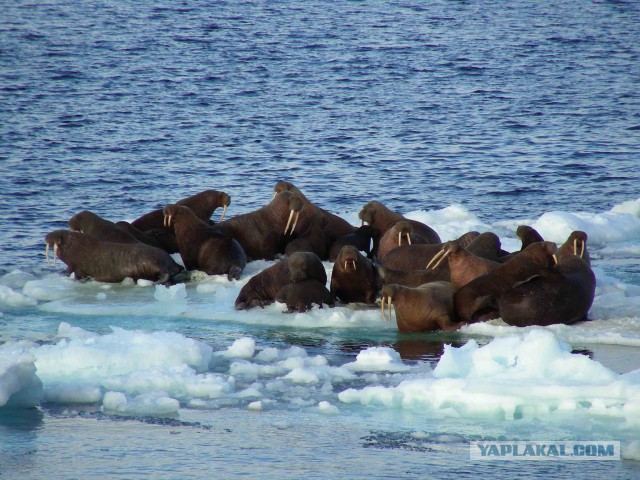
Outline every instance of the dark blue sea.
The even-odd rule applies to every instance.
[[[640,469],[640,191],[640,3],[633,1],[290,1],[0,1],[0,348],[0,478],[479,478],[638,478]],[[254,314],[233,311],[233,301],[242,285],[269,262],[250,263],[239,283],[211,277],[172,291],[149,285],[80,283],[66,277],[62,266],[45,263],[44,236],[83,209],[111,220],[129,220],[205,189],[225,190],[233,199],[227,215],[245,213],[268,203],[278,180],[292,181],[315,203],[356,223],[358,210],[371,199],[431,224],[445,239],[473,228],[497,231],[506,247],[519,248],[514,227],[529,223],[560,244],[571,230],[587,230],[598,283],[591,325],[524,331],[492,324],[453,334],[402,336],[374,310],[341,308],[288,316],[275,307]],[[591,364],[576,363],[572,368],[604,383],[567,393],[576,380],[554,363],[540,378],[520,372],[517,393],[492,369],[486,384],[471,372],[459,396],[436,402],[442,378],[432,375],[446,343],[458,348],[471,340],[494,351],[500,338],[520,338],[504,348],[521,356],[531,342],[566,366],[584,352]],[[469,461],[469,441],[500,440],[621,441],[623,461]],[[2,408],[9,375],[22,379],[34,365],[45,395],[35,409]],[[557,396],[528,398],[526,392],[554,377]],[[426,374],[425,399],[405,386]],[[385,368],[372,368],[377,354],[386,355]]]

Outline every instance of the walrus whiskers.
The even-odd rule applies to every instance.
[[[432,265],[438,258],[444,254],[444,249],[442,249],[436,253],[429,263],[427,264],[426,269],[429,269]]]
[[[219,222],[222,222],[225,216],[227,209],[228,205],[224,205],[223,207],[223,211],[221,216],[219,220]]]

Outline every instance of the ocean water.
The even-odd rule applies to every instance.
[[[366,1],[74,2],[3,2],[0,18],[0,378],[0,478],[364,478],[636,478],[640,473],[640,119],[640,6],[634,1],[501,2],[491,1],[374,2]],[[432,226],[445,241],[469,230],[496,231],[507,251],[519,248],[514,229],[524,223],[535,226],[546,239],[561,243],[574,229],[586,230],[598,288],[588,323],[517,330],[498,321],[465,327],[460,332],[402,335],[374,309],[343,306],[291,315],[280,305],[239,313],[232,306],[241,285],[271,262],[251,262],[238,282],[204,275],[170,289],[149,284],[77,282],[64,275],[64,266],[45,263],[43,236],[85,208],[111,220],[128,220],[204,189],[225,190],[233,199],[227,215],[245,213],[268,203],[277,180],[291,180],[314,202],[358,225],[357,211],[372,199]],[[469,442],[478,440],[621,441],[622,461],[469,461]]]

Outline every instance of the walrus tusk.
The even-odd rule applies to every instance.
[[[432,268],[433,268],[433,270],[437,269],[442,262],[443,261],[446,259],[451,252],[449,249],[448,251],[446,251]]]
[[[574,239],[573,245],[574,249],[574,255],[578,256],[577,255],[577,239]]]
[[[426,269],[429,269],[434,262],[444,253],[444,249],[441,249],[441,250],[437,252],[428,264],[427,263]]]
[[[284,231],[284,235],[287,235],[287,232],[291,223],[292,217],[293,219],[294,210],[291,210],[290,213],[287,224]],[[290,233],[293,233],[293,229],[292,232]]]
[[[228,204],[223,206],[223,211],[221,216],[219,220],[219,222],[222,222],[225,216],[227,209]]]
[[[407,241],[410,246],[411,244],[410,234],[408,233],[406,233]]]
[[[49,256],[49,251],[50,247],[49,243],[46,243],[46,248],[45,252],[47,264],[51,264]]]
[[[344,266],[345,271],[347,271],[347,269],[348,261],[346,260],[345,259]]]
[[[53,263],[55,267],[57,259],[58,253],[58,244],[54,243],[54,258]]]
[[[353,267],[354,271],[358,269],[357,268],[356,260],[352,260]]]
[[[299,211],[297,212],[295,212],[295,217],[293,225],[291,229],[291,230],[290,234],[293,235],[295,229],[299,218]]]
[[[278,193],[278,191],[274,190],[273,196],[272,199],[275,198]]]
[[[558,259],[555,253],[554,255],[553,253],[552,257],[554,261],[554,264],[557,265],[558,263]]]
[[[172,216],[170,215],[165,215],[164,218],[164,226],[168,228],[169,227],[171,226],[172,218]]]
[[[390,322],[391,320],[391,313],[392,297],[382,297],[381,306],[381,315],[385,322]],[[388,304],[389,317],[387,320],[385,309],[385,300],[387,300]]]
[[[580,258],[584,258],[583,257],[585,250],[585,243],[587,242],[582,241],[581,244],[581,249]]]

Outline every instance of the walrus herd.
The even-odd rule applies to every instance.
[[[55,230],[45,236],[47,262],[51,247],[55,263],[58,256],[67,266],[67,273],[80,280],[89,279],[105,282],[120,282],[126,278],[150,280],[164,285],[185,281],[185,271],[198,270],[211,275],[225,274],[229,280],[238,280],[248,261],[280,259],[254,276],[243,286],[235,302],[235,309],[242,310],[265,306],[277,301],[286,304],[289,312],[303,312],[315,306],[355,303],[375,306],[379,298],[383,318],[391,317],[391,305],[395,308],[397,328],[401,331],[408,332],[456,329],[466,323],[502,318],[506,323],[516,326],[570,324],[586,319],[595,294],[595,276],[590,266],[586,232],[574,231],[561,247],[545,240],[530,226],[522,225],[515,231],[523,247],[514,253],[502,250],[499,238],[492,232],[469,232],[454,240],[443,243],[435,230],[420,222],[408,219],[377,201],[368,202],[358,214],[364,225],[357,227],[314,204],[294,185],[288,182],[277,182],[272,200],[260,209],[224,220],[231,198],[224,192],[207,190],[152,211],[131,222],[106,220],[89,211],[79,212],[68,221],[69,230]],[[334,262],[328,288],[324,261]],[[217,208],[223,208],[220,220],[216,223],[210,218]],[[180,254],[184,269],[171,255]]]

